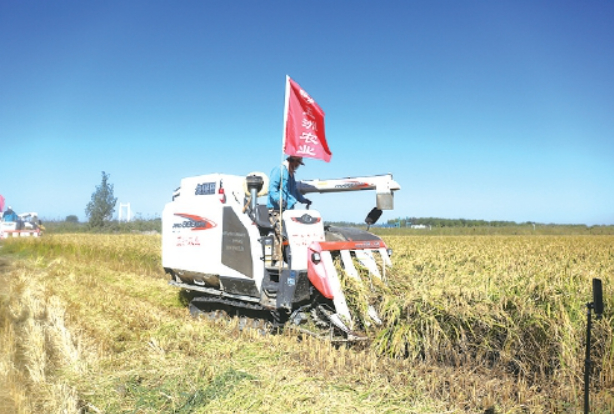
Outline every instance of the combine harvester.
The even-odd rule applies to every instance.
[[[360,272],[368,272],[370,277],[385,277],[386,267],[391,267],[391,252],[381,238],[365,230],[347,227],[325,226],[319,212],[315,210],[287,210],[282,213],[283,262],[272,263],[276,240],[274,226],[270,223],[268,206],[258,203],[258,198],[267,194],[268,178],[264,173],[253,173],[246,176],[213,174],[184,178],[162,213],[162,260],[164,269],[171,277],[170,284],[187,290],[194,296],[190,303],[191,312],[197,313],[199,304],[218,304],[232,308],[271,312],[277,324],[290,323],[319,327],[320,334],[306,328],[300,328],[313,334],[343,341],[354,341],[366,338],[359,332],[367,325],[381,323],[375,308],[368,303],[360,305],[362,309],[367,309],[368,321],[357,319],[348,306],[338,269],[357,281],[361,281]],[[371,190],[376,191],[376,204],[365,220],[368,226],[374,224],[385,210],[393,210],[393,195],[400,187],[390,174],[384,175],[326,180],[310,180],[296,182],[302,194]]]
[[[18,215],[16,220],[6,221],[4,219],[0,220],[0,239],[5,239],[11,237],[39,237],[43,235],[45,229],[41,222],[38,218],[38,214],[34,212],[24,213]]]

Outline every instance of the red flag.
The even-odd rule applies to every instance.
[[[4,209],[5,200],[3,196],[1,194],[0,197],[0,211],[1,213]]]
[[[329,162],[332,155],[325,138],[324,118],[325,114],[318,104],[295,82],[287,76],[286,87],[286,95],[284,121],[284,139],[283,150],[285,154],[295,156],[319,159]]]

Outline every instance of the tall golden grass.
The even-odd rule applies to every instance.
[[[160,265],[160,236],[82,235],[53,235],[39,240],[9,240],[0,247],[0,384],[0,413],[108,413],[307,412],[508,413],[578,413],[582,406],[586,303],[591,300],[591,278],[603,279],[606,318],[594,322],[591,406],[594,413],[614,412],[613,329],[611,286],[614,278],[614,236],[475,236],[453,237],[387,236],[386,243],[394,249],[394,269],[388,273],[388,286],[379,286],[380,312],[386,324],[369,328],[374,340],[366,349],[340,347],[291,333],[265,336],[238,328],[240,324],[191,319],[176,290],[168,286]],[[370,294],[348,283],[348,288],[364,299]]]

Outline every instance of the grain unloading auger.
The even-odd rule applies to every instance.
[[[365,230],[347,227],[325,226],[318,210],[285,210],[282,215],[281,232],[283,261],[273,262],[277,240],[267,205],[258,203],[258,197],[266,195],[269,180],[264,173],[253,173],[246,176],[213,174],[184,178],[162,213],[162,260],[164,269],[171,277],[170,284],[195,293],[190,306],[193,311],[199,304],[212,303],[258,311],[270,311],[278,322],[304,323],[304,331],[313,326],[340,334],[347,340],[362,339],[357,332],[366,325],[381,323],[374,307],[367,303],[359,305],[366,310],[367,320],[358,320],[348,304],[342,286],[344,277],[360,283],[362,273],[371,278],[385,279],[386,268],[391,266],[391,252],[381,238]],[[389,174],[384,175],[326,180],[308,180],[297,183],[301,193],[376,190],[376,204],[365,220],[368,225],[374,224],[385,209],[393,209],[393,195],[400,187]]]

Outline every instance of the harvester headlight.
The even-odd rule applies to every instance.
[[[320,253],[316,252],[313,252],[311,256],[312,262],[315,264],[319,264],[321,261],[321,257]]]
[[[391,257],[393,254],[393,250],[390,248],[388,248],[387,251],[388,256]]]

